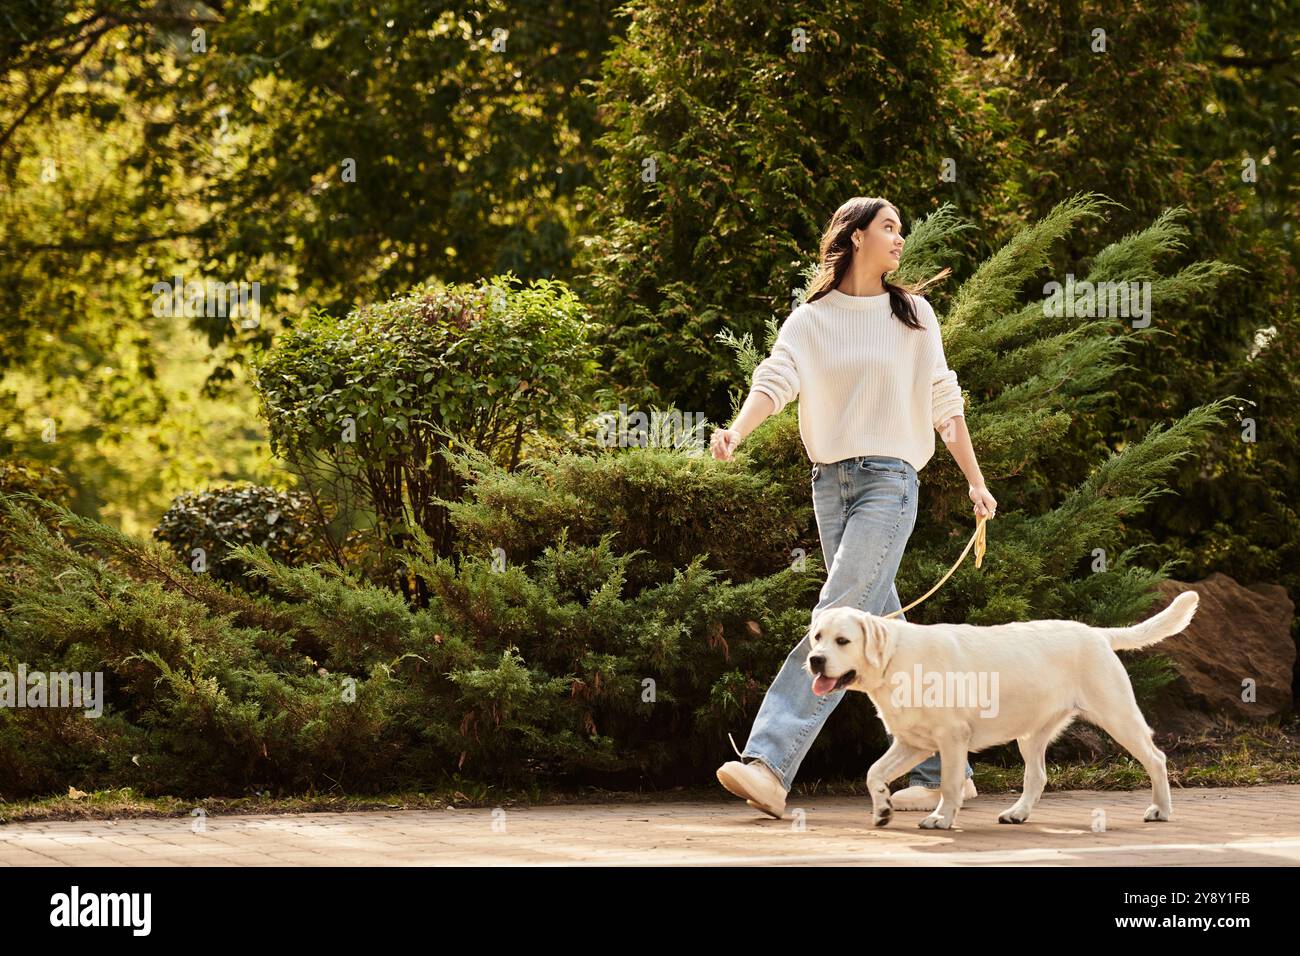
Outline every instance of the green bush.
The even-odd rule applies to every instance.
[[[29,460],[0,458],[0,495],[7,494],[26,493],[67,506],[72,503],[73,491],[62,470],[55,466]],[[15,555],[6,532],[7,522],[0,514],[0,564]]]
[[[773,673],[803,624],[818,564],[732,584],[695,559],[679,570],[647,563],[639,585],[627,582],[632,557],[612,548],[613,533],[590,544],[573,544],[564,535],[525,563],[478,555],[438,556],[418,530],[410,566],[436,597],[428,609],[412,609],[401,596],[330,566],[293,567],[275,562],[263,548],[246,545],[232,551],[269,585],[267,595],[247,596],[208,575],[196,575],[160,542],[141,542],[62,509],[40,504],[83,540],[78,551],[47,530],[30,509],[4,499],[29,572],[0,591],[6,626],[0,634],[0,662],[50,670],[103,670],[107,689],[105,716],[94,721],[49,710],[0,710],[0,798],[67,789],[131,787],[146,794],[242,794],[251,789],[290,792],[337,787],[356,793],[439,785],[453,772],[517,784],[536,777],[634,785],[647,780],[684,782],[715,758],[726,730],[738,731],[767,685],[751,675]],[[664,484],[683,469],[703,470],[705,462],[675,453],[634,449],[609,461]],[[740,499],[735,478],[717,473],[720,492]],[[505,540],[506,553],[524,555],[520,542]]]
[[[257,358],[255,382],[274,451],[305,476],[315,467],[327,474],[338,495],[361,503],[373,516],[381,543],[401,552],[416,526],[429,536],[440,555],[453,551],[453,532],[442,501],[458,499],[461,486],[438,452],[456,441],[473,445],[507,468],[514,468],[530,448],[580,431],[595,387],[596,362],[586,340],[592,328],[578,300],[562,283],[537,279],[526,288],[512,289],[519,280],[509,275],[474,285],[422,288],[388,302],[357,310],[341,321],[316,312]]]
[[[188,492],[177,496],[153,532],[154,538],[168,544],[177,558],[197,571],[207,571],[222,580],[239,582],[247,588],[257,582],[243,580],[243,566],[229,558],[230,548],[245,544],[261,546],[277,561],[291,565],[327,559],[328,554],[317,528],[319,524],[309,495],[297,492],[287,492],[250,484],[228,486],[201,492]]]

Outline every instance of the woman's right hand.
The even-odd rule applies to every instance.
[[[741,434],[736,429],[717,429],[712,433],[711,442],[711,452],[716,460],[730,460],[741,441]]]

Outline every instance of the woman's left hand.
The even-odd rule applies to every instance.
[[[974,509],[976,517],[985,516],[992,518],[996,515],[997,502],[985,485],[969,485],[969,495],[974,505]]]

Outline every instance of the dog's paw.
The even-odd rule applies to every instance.
[[[1153,804],[1147,810],[1144,816],[1144,822],[1166,822],[1170,820],[1170,812],[1162,811],[1159,806]]]
[[[1009,809],[998,816],[998,822],[1004,824],[1022,824],[1027,818],[1028,814],[1011,809]]]
[[[925,829],[950,829],[952,825],[952,820],[946,820],[943,816],[935,814],[927,817],[920,821],[917,827]]]
[[[873,814],[872,824],[877,827],[885,826],[889,824],[892,818],[893,812],[891,807],[887,806],[882,811]]]

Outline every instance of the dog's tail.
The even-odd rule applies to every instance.
[[[1109,640],[1113,649],[1118,650],[1136,649],[1154,644],[1185,629],[1192,620],[1199,602],[1198,594],[1194,591],[1181,592],[1164,610],[1147,620],[1133,626],[1122,628],[1099,628]]]

